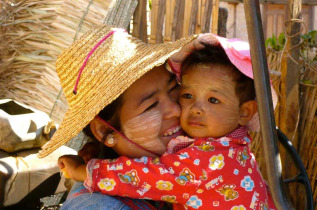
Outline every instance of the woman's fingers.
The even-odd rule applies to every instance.
[[[198,40],[194,43],[195,45],[195,49],[199,50],[204,48],[207,45],[218,45],[220,44],[217,38],[215,38],[215,35],[209,33],[207,34],[200,34],[196,40]]]

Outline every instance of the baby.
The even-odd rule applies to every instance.
[[[173,209],[264,209],[275,208],[249,146],[252,140],[248,133],[249,129],[254,125],[254,117],[257,112],[257,106],[251,68],[243,68],[244,59],[250,55],[236,54],[234,62],[230,61],[229,51],[224,50],[223,44],[215,46],[207,46],[200,50],[194,50],[185,60],[182,64],[182,74],[178,75],[181,82],[179,101],[181,108],[181,126],[188,136],[180,136],[170,141],[167,152],[160,158],[143,157],[139,159],[130,159],[124,156],[114,160],[102,160],[92,159],[87,166],[87,178],[84,185],[92,192],[101,192],[105,194],[164,201],[173,203]],[[230,45],[230,41],[220,37],[220,40]]]

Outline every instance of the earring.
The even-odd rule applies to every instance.
[[[106,144],[110,146],[112,146],[115,142],[114,136],[112,134],[108,134],[106,138]]]

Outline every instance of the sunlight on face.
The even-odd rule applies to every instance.
[[[235,83],[231,75],[230,76],[231,69],[230,67],[218,64],[211,64],[207,65],[197,65],[185,70],[182,77],[182,82],[179,100],[181,108],[181,126],[188,135],[192,137],[220,137],[228,134],[238,127],[239,117],[240,117],[239,110],[239,100],[235,93]]]

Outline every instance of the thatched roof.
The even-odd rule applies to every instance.
[[[53,1],[41,0],[7,1],[0,1],[0,98],[10,98],[51,115],[52,119],[60,122],[67,108],[67,102],[63,96],[57,75],[55,71],[55,62],[58,55],[66,48],[78,37],[95,25],[106,23],[127,28],[137,4],[137,0],[79,0],[75,1],[71,0],[57,0]]]

